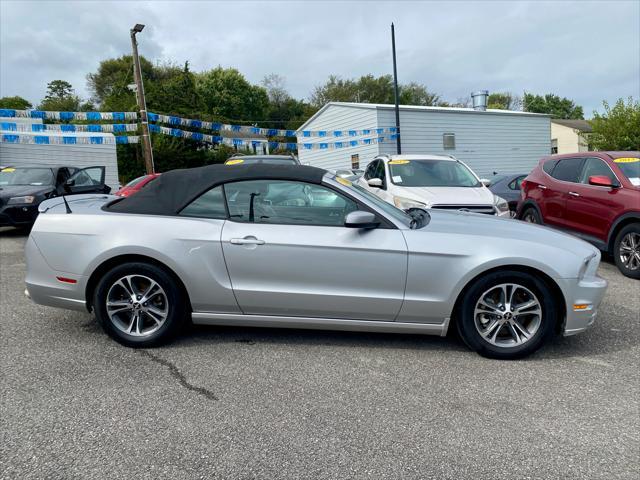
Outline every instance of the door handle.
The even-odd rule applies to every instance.
[[[546,185],[539,184],[538,187],[539,188],[545,190],[549,187],[544,186]]]
[[[569,195],[576,197],[579,197],[580,195],[579,193],[570,191],[569,192],[568,191]]]
[[[266,241],[258,239],[254,237],[246,237],[244,238],[232,238],[230,239],[230,243],[234,245],[264,245]]]

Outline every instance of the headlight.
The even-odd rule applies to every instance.
[[[494,195],[494,206],[497,210],[498,214],[508,212],[509,210],[509,206],[507,201],[501,197]]]
[[[398,196],[393,197],[395,207],[406,210],[413,208],[420,208],[422,209],[427,208],[427,204],[422,202]]]
[[[11,197],[7,203],[8,205],[17,204],[30,204],[34,202],[36,197],[34,196],[21,196],[17,197]]]

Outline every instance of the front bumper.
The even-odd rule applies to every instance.
[[[38,214],[38,205],[7,205],[3,207],[0,207],[0,226],[20,226],[33,224]]]
[[[566,336],[574,335],[586,330],[592,326],[596,318],[598,309],[606,291],[608,281],[596,275],[580,279],[562,279],[558,280],[565,297],[567,305],[566,319],[562,334]]]

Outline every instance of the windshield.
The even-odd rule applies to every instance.
[[[640,186],[640,158],[630,157],[626,158],[618,158],[613,160],[619,168],[623,173],[629,180],[632,185],[636,186]]]
[[[413,217],[409,215],[402,210],[397,208],[393,205],[386,202],[370,192],[362,186],[340,177],[334,177],[335,180],[341,184],[355,191],[368,200],[378,208],[396,220],[408,226],[411,226],[413,222]]]
[[[5,168],[0,173],[0,186],[13,185],[31,185],[35,186],[52,185],[54,180],[53,171],[48,168]]]
[[[392,160],[388,162],[392,182],[396,185],[407,187],[478,187],[481,185],[475,176],[468,168],[458,161],[446,160]]]
[[[144,175],[143,175],[131,181],[124,186],[127,187],[133,187],[140,183],[142,181],[148,176]]]

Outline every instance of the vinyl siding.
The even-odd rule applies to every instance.
[[[330,105],[327,109],[315,119],[305,126],[304,130],[355,130],[378,127],[376,109],[336,105]],[[351,155],[359,153],[360,161],[360,168],[364,168],[368,162],[379,153],[378,144],[337,149],[315,150],[307,150],[299,148],[299,159],[301,163],[308,164],[329,170],[336,169],[346,169],[351,168]],[[303,137],[300,130],[297,137],[298,143],[332,143],[338,141],[346,141],[359,139],[364,137],[349,137],[346,133],[341,137],[334,137],[330,135],[326,137]]]
[[[557,140],[558,154],[572,153],[588,151],[588,145],[584,138],[580,136],[579,131],[567,126],[558,124],[551,122],[551,138]]]
[[[500,173],[529,173],[541,157],[550,154],[550,118],[546,116],[524,115],[509,113],[502,114],[493,112],[463,112],[400,110],[402,152],[408,154],[450,154],[469,165],[481,177],[491,176],[494,171]],[[393,125],[395,117],[393,109],[378,108],[377,112],[379,125]],[[455,149],[443,149],[443,133],[455,133]],[[396,154],[395,143],[382,143],[380,147],[380,153]]]

